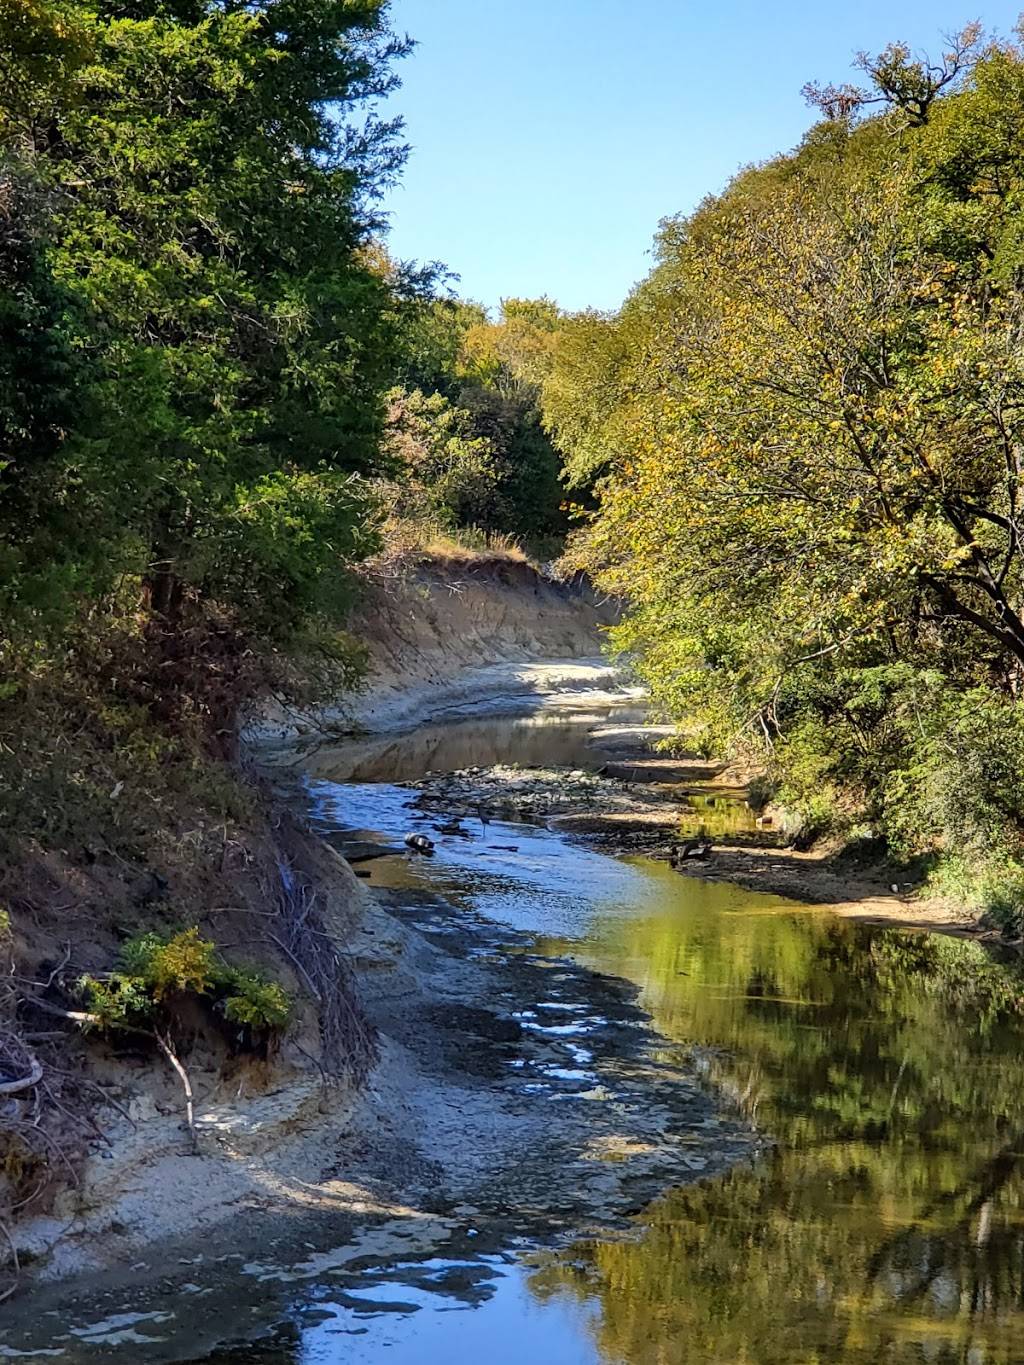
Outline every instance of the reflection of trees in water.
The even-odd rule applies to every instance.
[[[491,716],[464,719],[416,729],[385,740],[378,736],[350,740],[338,749],[326,749],[309,760],[318,775],[330,780],[360,783],[416,780],[430,771],[453,771],[475,765],[486,767],[500,764],[529,766],[597,766],[609,756],[591,736],[595,726],[614,721],[625,724],[635,713],[635,708],[601,707],[574,716],[538,714],[527,718]]]
[[[848,925],[813,916],[658,917],[631,930],[646,935],[644,1003],[664,1031],[712,1047],[712,1073],[781,1145],[771,1156],[712,1182],[678,1189],[649,1209],[637,1242],[587,1244],[549,1262],[533,1280],[538,1295],[567,1286],[602,1302],[595,1328],[606,1360],[641,1365],[843,1362],[900,1365],[1010,1365],[1024,1360],[1024,1102],[1020,1081],[1020,982],[973,944]]]
[[[1007,1214],[1019,1214],[1023,1198],[1019,1177],[1001,1188],[998,1203],[983,1220],[985,1206],[942,1227],[918,1226],[887,1237],[881,1226],[871,1165],[803,1161],[784,1155],[768,1159],[759,1171],[737,1171],[724,1180],[675,1192],[648,1212],[640,1242],[592,1244],[572,1249],[571,1259],[553,1259],[535,1276],[534,1289],[541,1295],[564,1286],[602,1301],[596,1329],[605,1359],[635,1365],[736,1365],[748,1361],[763,1365],[817,1361],[910,1364],[966,1362],[970,1346],[983,1348],[976,1365],[1010,1365],[1021,1360],[1022,1320],[1019,1310],[1024,1263],[1024,1239]]]

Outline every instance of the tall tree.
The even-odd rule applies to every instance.
[[[187,599],[215,598],[264,631],[313,605],[339,557],[359,550],[366,518],[365,496],[353,476],[374,468],[396,345],[392,291],[364,260],[363,249],[375,225],[373,202],[403,161],[400,127],[376,118],[373,102],[392,87],[391,64],[408,46],[388,31],[385,0],[268,0],[254,4],[140,2],[127,5],[41,4],[31,7],[40,41],[9,46],[4,63],[21,74],[0,97],[5,154],[24,157],[52,202],[45,267],[69,303],[58,329],[91,370],[82,416],[64,434],[61,477],[49,476],[38,494],[54,508],[73,506],[77,536],[58,547],[67,558],[91,562],[98,589],[127,575],[141,578],[151,611],[173,624]],[[39,80],[40,49],[58,54],[59,83]],[[7,481],[29,471],[16,459]]]

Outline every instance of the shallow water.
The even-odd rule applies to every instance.
[[[662,863],[611,859],[538,827],[493,823],[472,839],[440,838],[434,859],[384,858],[368,865],[378,885],[428,887],[501,924],[541,936],[540,949],[634,981],[674,1062],[680,1044],[694,1049],[695,1063],[777,1146],[755,1162],[698,1183],[700,1158],[636,1222],[636,1236],[540,1252],[472,1230],[460,1243],[406,1254],[363,1252],[329,1274],[313,1271],[288,1288],[288,1308],[264,1342],[194,1357],[221,1365],[462,1365],[705,1365],[1007,1365],[1024,1361],[1024,1111],[1022,982],[972,943],[840,921],[823,911],[725,885],[681,878]],[[410,827],[410,791],[366,779],[351,784],[311,777],[310,798],[320,825],[394,842]],[[79,1336],[74,1359],[144,1360],[159,1340],[188,1339],[187,1307],[167,1301],[119,1347],[100,1332]],[[224,1331],[243,1341],[264,1307],[259,1275],[224,1299]],[[422,737],[410,739],[407,765],[399,741],[373,771],[392,780],[417,776],[423,762]],[[559,1015],[569,1067],[587,1075],[587,1040]],[[508,740],[508,720],[493,720],[473,757],[488,763]],[[557,741],[582,766],[591,719]],[[528,1027],[546,1028],[542,1001]]]
[[[468,1310],[473,1327],[451,1322],[444,1345],[417,1360],[461,1359],[461,1342],[484,1340],[501,1350],[512,1300],[523,1332],[551,1327],[545,1361],[641,1365],[828,1362],[1000,1365],[1024,1361],[1024,1101],[1020,1004],[1024,983],[973,943],[840,921],[826,912],[721,884],[693,882],[644,859],[615,862],[541,829],[492,825],[472,842],[442,838],[433,861],[390,860],[372,865],[377,882],[429,885],[510,926],[546,934],[545,948],[639,983],[642,1003],[666,1038],[696,1047],[708,1074],[777,1145],[771,1155],[720,1178],[671,1190],[640,1217],[635,1240],[583,1243],[545,1258],[525,1277],[527,1297],[498,1295]],[[322,818],[398,836],[409,827],[408,794],[392,787],[345,788],[321,781],[312,788]],[[746,815],[698,805],[697,817],[746,828]],[[360,1360],[392,1359],[369,1326]],[[574,1297],[581,1315],[566,1317],[566,1294]]]
[[[598,768],[615,755],[616,747],[645,720],[644,708],[632,705],[581,706],[569,714],[558,708],[526,715],[469,715],[442,723],[427,724],[399,735],[371,735],[320,747],[304,755],[303,768],[314,775],[338,782],[377,783],[418,780],[431,772],[448,772],[471,766],[517,765]]]

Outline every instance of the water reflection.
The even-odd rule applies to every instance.
[[[686,833],[696,832],[698,829],[714,837],[753,834],[757,827],[757,817],[747,802],[734,796],[717,793],[708,795],[695,793],[688,796],[681,814],[681,825]]]
[[[772,1157],[713,1182],[676,1190],[645,1213],[636,1242],[577,1246],[570,1257],[553,1257],[532,1282],[539,1300],[568,1288],[603,1305],[595,1329],[603,1360],[645,1365],[703,1362],[865,1362],[1007,1365],[1024,1360],[1024,1098],[1021,1087],[1020,985],[971,943],[840,923],[820,914],[763,913],[758,906],[709,915],[684,900],[670,872],[648,867],[645,874],[664,885],[665,912],[627,921],[608,913],[595,928],[583,955],[595,965],[642,981],[644,1003],[666,1035],[707,1047],[709,1070],[780,1144]]]
[[[516,765],[523,767],[576,767],[596,769],[606,762],[645,719],[643,708],[617,704],[571,712],[538,713],[529,716],[471,717],[445,723],[425,725],[402,735],[372,735],[317,749],[303,758],[303,769],[312,776],[338,782],[377,783],[418,780],[430,772],[448,772],[471,766]]]
[[[684,881],[662,864],[609,861],[540,830],[515,831],[521,850],[492,863],[461,842],[401,874],[390,862],[376,868],[384,881],[411,875],[516,928],[555,927],[560,936],[541,945],[641,984],[643,1004],[666,1037],[698,1047],[709,1074],[779,1146],[771,1158],[715,1181],[674,1191],[644,1214],[635,1242],[586,1242],[548,1260],[529,1282],[542,1316],[569,1291],[588,1307],[588,1332],[606,1365],[688,1365],[692,1362],[864,1362],[1005,1365],[1024,1360],[1024,1187],[1020,1172],[1024,1127],[1019,979],[973,943],[837,921],[824,912],[719,884]],[[391,823],[406,816],[400,804],[390,811]],[[552,1363],[577,1356],[547,1354]]]

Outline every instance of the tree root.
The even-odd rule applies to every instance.
[[[161,1051],[177,1074],[181,1082],[185,1096],[186,1122],[189,1134],[191,1154],[199,1156],[199,1145],[194,1113],[194,1097],[190,1078],[187,1071],[172,1047],[169,1036],[154,1031],[153,1035]]]

